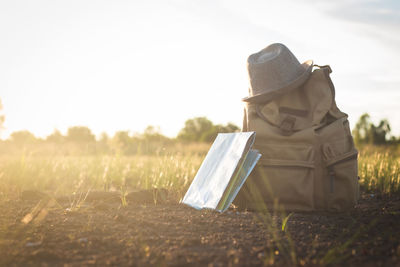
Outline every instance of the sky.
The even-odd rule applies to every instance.
[[[318,65],[329,64],[333,70],[332,77],[336,90],[337,106],[348,115],[352,128],[362,113],[368,112],[374,122],[387,118],[391,124],[393,134],[400,136],[400,2],[396,0],[347,0],[326,1],[306,0],[289,1],[243,0],[115,0],[111,1],[95,0],[35,0],[0,0],[0,95],[6,120],[0,138],[7,138],[13,131],[28,130],[40,137],[45,137],[57,129],[65,133],[70,126],[86,125],[97,135],[103,132],[113,135],[117,131],[141,132],[149,125],[158,126],[164,135],[175,136],[189,118],[205,116],[215,123],[234,123],[241,126],[243,107],[242,98],[247,96],[249,83],[246,65],[247,57],[272,43],[284,43],[301,62],[311,59]]]

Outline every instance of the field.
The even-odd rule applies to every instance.
[[[125,156],[121,154],[89,155],[63,154],[57,152],[42,154],[26,150],[18,154],[0,156],[0,266],[77,266],[100,265],[132,266],[155,265],[186,265],[215,266],[238,265],[318,266],[322,265],[383,266],[400,266],[400,157],[396,148],[368,147],[361,149],[359,160],[359,172],[362,195],[359,203],[352,212],[335,214],[319,213],[250,212],[237,210],[233,207],[223,214],[210,211],[196,211],[179,203],[200,165],[209,146],[204,144],[194,144],[185,148],[142,155]]]

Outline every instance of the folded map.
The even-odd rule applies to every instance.
[[[220,133],[216,138],[192,182],[182,201],[185,204],[197,209],[207,208],[216,210],[223,213],[231,204],[239,191],[261,156],[261,154],[256,150],[251,149],[255,139],[255,132],[241,132],[239,133]]]

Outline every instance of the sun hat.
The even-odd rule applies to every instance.
[[[301,64],[288,48],[284,45],[279,43],[275,43],[270,45],[258,52],[249,56],[247,62],[247,66],[250,84],[249,91],[249,96],[242,99],[242,101],[256,103],[261,103],[266,102],[282,94],[286,93],[295,88],[299,87],[305,83],[311,73],[313,65],[313,61],[309,60]]]

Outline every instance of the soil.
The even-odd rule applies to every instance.
[[[317,213],[292,213],[288,218],[284,232],[281,227],[282,217],[275,214],[270,222],[265,214],[246,211],[238,211],[233,208],[222,214],[208,210],[199,211],[178,203],[173,193],[162,190],[153,190],[129,193],[123,202],[117,193],[93,192],[83,201],[85,195],[54,199],[43,193],[32,191],[24,191],[18,200],[12,200],[0,203],[0,266],[145,266],[149,265],[168,266],[196,265],[201,266],[259,266],[272,264],[276,266],[318,266],[322,265],[337,266],[400,266],[400,197],[381,197],[371,194],[363,193],[359,203],[353,211],[346,213],[329,214]]]

